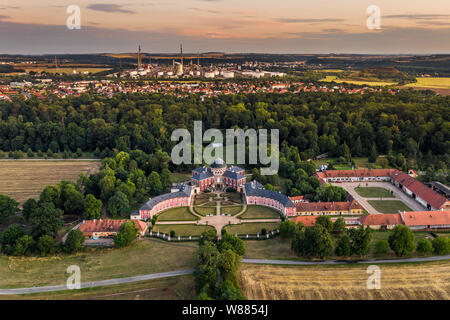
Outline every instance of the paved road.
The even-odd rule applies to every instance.
[[[87,282],[81,283],[81,288],[88,288],[102,286],[114,285],[133,282],[155,279],[171,277],[192,274],[195,269],[188,269],[186,270],[180,270],[161,273],[151,274],[131,277],[123,278],[119,278],[99,281]],[[38,293],[55,291],[70,290],[64,285],[58,285],[56,286],[50,286],[36,287],[26,288],[4,289],[0,289],[0,295],[26,294],[33,293]]]
[[[284,260],[255,259],[243,259],[242,262],[252,264],[264,264],[287,265],[331,265],[354,264],[369,264],[392,263],[419,262],[436,261],[450,260],[450,255],[445,255],[443,256],[435,256],[419,258],[395,259],[383,259],[378,260],[374,259],[369,260],[351,261],[328,260],[317,262],[319,261],[306,261]]]

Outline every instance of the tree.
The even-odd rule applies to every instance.
[[[239,289],[235,287],[235,286],[231,281],[227,280],[224,280],[217,288],[215,294],[215,298],[218,300],[246,300],[246,298]]]
[[[54,204],[50,202],[46,202],[41,204],[31,215],[29,220],[32,227],[32,234],[35,239],[37,239],[44,235],[48,235],[55,236],[62,227],[63,223],[61,219],[63,212],[62,210],[55,208]]]
[[[274,191],[275,190],[274,186],[269,183],[266,183],[264,186],[265,189],[268,190]]]
[[[432,242],[426,238],[423,238],[418,241],[416,249],[417,252],[424,255],[431,253],[433,250]]]
[[[347,235],[349,234],[343,234],[338,240],[336,244],[335,253],[338,256],[350,256],[351,254],[351,248],[350,237]]]
[[[80,215],[82,216],[84,215],[85,207],[85,203],[84,198],[81,192],[75,190],[74,186],[70,185],[72,186],[70,191],[65,195],[65,199],[64,204],[65,213],[70,214]]]
[[[292,242],[292,247],[293,251],[302,256],[309,257],[319,257],[322,259],[326,256],[330,255],[333,250],[333,245],[331,237],[327,230],[323,226],[319,224],[312,227],[306,227],[304,232],[297,233]]]
[[[53,252],[54,248],[54,240],[52,236],[48,235],[43,235],[39,240],[37,244],[37,246],[40,252],[42,257],[46,256],[48,254]]]
[[[73,253],[77,252],[81,249],[85,239],[84,238],[83,232],[77,229],[73,230],[69,232],[63,247],[64,252],[69,253]]]
[[[85,200],[85,208],[84,219],[90,220],[93,219],[100,219],[102,215],[101,208],[102,210],[102,204],[101,200],[95,198],[95,196],[91,194],[87,194]]]
[[[236,277],[240,257],[231,250],[227,249],[220,253],[218,262],[217,266],[221,273],[222,277],[224,281],[228,280],[232,282],[236,287],[238,286],[237,275]]]
[[[396,225],[390,234],[388,240],[390,247],[398,256],[407,255],[411,254],[415,247],[415,237],[412,231],[406,226],[400,225]]]
[[[0,238],[2,245],[2,251],[7,254],[12,254],[17,240],[25,235],[25,232],[21,226],[17,224],[11,224],[7,229],[3,231]]]
[[[117,233],[114,237],[114,243],[116,247],[124,247],[129,245],[134,241],[136,240],[137,236],[138,230],[134,221],[125,221],[120,227]]]
[[[228,249],[232,250],[235,253],[240,256],[242,256],[245,254],[246,250],[243,240],[233,235],[229,234],[225,234],[220,241],[219,239],[218,245],[219,251],[223,252],[224,251]]]
[[[5,221],[11,216],[17,212],[18,212],[18,202],[6,195],[0,194],[0,222]]]
[[[325,184],[316,189],[316,194],[314,198],[315,201],[321,201],[330,202],[334,201],[337,202],[344,201],[347,195],[347,194],[346,190],[342,188],[337,186],[333,186],[328,184]]]
[[[319,216],[316,220],[315,224],[323,226],[328,232],[331,232],[333,227],[333,222],[332,222],[330,217],[328,216]]]
[[[31,198],[27,199],[23,205],[23,208],[22,213],[25,218],[28,219],[34,211],[38,208],[38,204],[35,199]]]
[[[371,163],[375,163],[378,157],[378,153],[377,150],[376,145],[377,144],[373,143],[372,144],[369,155],[368,160]]]
[[[346,230],[346,226],[344,218],[340,217],[333,223],[333,224],[331,232],[335,235],[339,235],[343,234]]]
[[[281,222],[279,227],[280,235],[281,237],[285,239],[289,238],[293,238],[298,230],[302,230],[305,226],[300,222],[299,224],[301,225],[297,225],[294,221],[290,220],[286,220],[286,221]]]
[[[118,191],[108,200],[107,207],[108,213],[113,217],[118,217],[129,213],[130,209],[129,205],[129,201],[127,197],[123,192],[119,191]]]
[[[199,242],[199,245],[202,246],[205,242],[210,241],[208,242],[216,243],[217,241],[217,232],[215,228],[203,232],[201,235]]]
[[[156,195],[158,195],[163,192],[163,187],[160,176],[159,175],[157,172],[153,171],[149,176],[148,181],[150,188],[151,194]]]
[[[381,239],[376,241],[374,247],[375,245],[375,253],[378,255],[387,254],[389,251],[389,245],[388,241],[384,240],[385,239]]]
[[[360,226],[359,228],[354,228],[349,230],[349,234],[351,241],[352,254],[356,254],[362,256],[367,254],[369,250],[369,248],[371,237],[371,231],[370,227],[364,228],[364,226]]]
[[[24,255],[28,255],[30,253],[33,243],[33,239],[32,237],[28,235],[25,235],[18,239],[17,239],[15,247],[14,254],[18,256]]]
[[[446,254],[450,252],[450,238],[446,237],[438,237],[434,239],[432,243],[433,250],[435,254],[440,255]]]

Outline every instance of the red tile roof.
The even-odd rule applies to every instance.
[[[315,225],[316,219],[320,216],[299,216],[294,219],[294,221],[297,225],[300,222],[302,222],[304,226],[308,227],[313,226]]]
[[[120,220],[102,219],[97,220],[85,220],[79,228],[85,235],[90,235],[94,232],[117,232],[122,224],[127,221],[134,221],[138,230],[140,234],[147,228],[147,224],[145,222],[138,220],[125,220],[127,219]]]
[[[450,210],[444,211],[439,210],[437,211],[426,211],[408,212],[402,213],[403,218],[405,226],[417,226],[440,225],[450,225]]]
[[[373,214],[361,217],[360,222],[364,225],[373,226],[377,226],[386,225],[384,226],[393,225],[397,225],[402,224],[402,220],[400,214],[396,213],[397,214]]]
[[[396,171],[391,174],[391,176],[394,180],[408,189],[419,197],[423,199],[433,207],[437,209],[441,209],[445,204],[447,202],[446,198],[436,192],[419,181],[405,173],[400,171]]]

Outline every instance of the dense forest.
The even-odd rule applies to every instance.
[[[375,154],[400,155],[422,169],[431,164],[443,170],[449,162],[450,148],[450,98],[418,92],[402,91],[396,95],[385,93],[354,95],[332,93],[230,95],[204,99],[196,95],[178,99],[172,96],[133,94],[121,94],[111,98],[91,95],[61,99],[50,97],[45,101],[34,99],[0,103],[0,149],[5,152],[22,150],[61,152],[65,150],[101,152],[115,149],[127,152],[138,149],[150,154],[159,149],[169,152],[175,143],[170,141],[171,132],[178,128],[192,129],[194,120],[203,120],[203,129],[254,128],[280,129],[280,142],[298,148],[301,159],[305,160],[326,152],[333,156],[369,156]]]

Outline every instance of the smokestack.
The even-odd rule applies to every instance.
[[[139,44],[138,49],[138,69],[141,69],[142,66],[141,61],[141,47]]]
[[[181,58],[181,65],[183,65],[183,49],[182,44],[180,44],[180,48]]]

